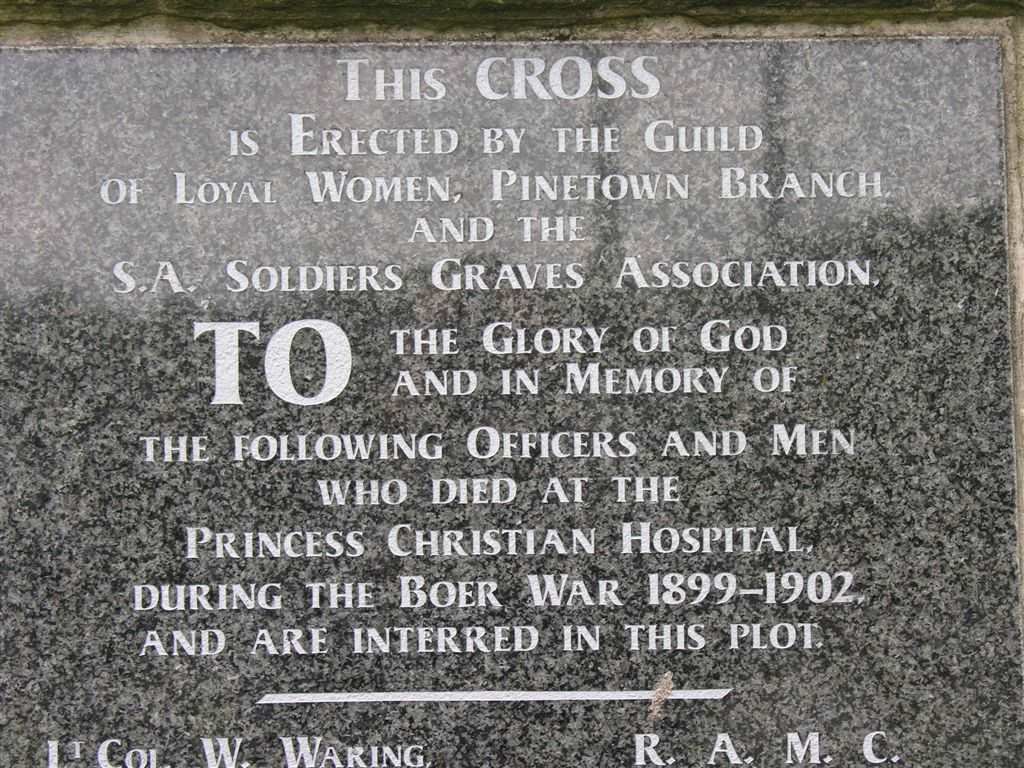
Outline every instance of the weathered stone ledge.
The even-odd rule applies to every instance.
[[[312,30],[367,28],[414,28],[432,30],[468,28],[506,32],[524,28],[550,28],[675,17],[708,26],[740,24],[791,23],[863,24],[872,21],[911,21],[1024,16],[1024,0],[986,0],[979,2],[908,0],[841,0],[827,2],[720,0],[711,3],[698,0],[448,0],[343,0],[331,2],[275,2],[271,0],[227,0],[223,2],[176,0],[80,0],[8,0],[0,3],[0,26],[25,25],[66,28],[129,25],[151,20],[209,25],[236,31],[258,31],[273,28],[294,28]]]

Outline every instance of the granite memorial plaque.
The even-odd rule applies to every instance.
[[[447,766],[872,766],[1008,768],[1024,764],[1024,743],[1011,388],[1005,146],[999,40],[985,37],[690,42],[29,49],[0,50],[0,423],[3,429],[3,766],[22,768],[361,768]]]

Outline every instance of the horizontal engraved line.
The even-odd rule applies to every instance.
[[[543,691],[509,690],[455,691],[440,690],[436,691],[282,693],[267,694],[258,701],[259,705],[311,704],[398,703],[518,702],[609,701],[650,700],[657,692],[652,690],[589,691],[583,690],[555,690]],[[720,700],[730,694],[733,689],[695,689],[691,690],[673,690],[663,698],[672,700]]]

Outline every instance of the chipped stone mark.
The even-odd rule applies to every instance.
[[[659,680],[657,686],[652,692],[651,701],[648,713],[648,721],[653,722],[659,719],[663,716],[663,708],[665,701],[667,701],[671,695],[673,690],[673,678],[671,672],[666,672]]]

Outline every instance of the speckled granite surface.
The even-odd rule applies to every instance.
[[[910,766],[1013,766],[1024,759],[1021,662],[1014,523],[999,45],[991,38],[616,45],[0,51],[0,421],[2,425],[3,705],[0,751],[5,766],[43,766],[56,739],[59,765],[94,764],[104,739],[158,752],[160,766],[205,766],[202,738],[243,738],[239,765],[282,766],[285,740],[307,735],[345,746],[418,745],[432,765],[634,765],[637,734],[658,733],[660,758],[682,766],[739,761],[761,768],[786,764],[788,734],[818,732],[832,766],[870,765],[869,756]],[[661,90],[654,98],[486,101],[474,85],[474,69],[485,57],[598,58],[650,56]],[[343,325],[352,346],[352,375],[342,396],[323,406],[297,407],[274,397],[261,378],[265,337],[285,323],[308,317]],[[720,701],[668,701],[652,723],[646,702],[257,705],[263,695],[282,692],[443,690],[650,690],[670,671],[675,689],[731,689]],[[654,262],[870,261],[868,285],[650,289],[615,285],[628,257],[647,269]],[[425,529],[595,528],[595,556],[396,558],[385,551],[386,531],[403,522]],[[645,604],[648,573],[733,573],[742,587],[764,589],[765,573],[850,571],[863,602],[770,604],[757,595],[672,607]],[[443,459],[297,463],[232,461],[233,435],[442,432]],[[491,170],[530,174],[688,173],[689,199],[611,202],[492,200]],[[534,625],[544,646],[530,653],[353,655],[351,627]],[[462,141],[451,156],[292,156],[288,114],[316,114],[319,128],[454,128]],[[621,555],[621,524],[646,521],[658,527],[798,527],[802,552]],[[399,291],[231,293],[224,265],[239,258],[256,265],[400,265]],[[363,531],[361,558],[186,558],[188,527],[228,532]],[[566,396],[563,366],[593,362],[616,367],[730,367],[722,393]],[[635,432],[636,456],[482,460],[467,453],[465,434],[483,425],[502,431]],[[306,173],[334,170],[369,176],[450,176],[458,203],[311,204]],[[721,199],[721,167],[771,174],[858,171],[881,174],[880,197]],[[279,611],[133,611],[136,585],[281,583],[286,604]],[[580,264],[580,288],[444,292],[430,286],[431,264],[450,256],[494,270],[506,263]],[[443,68],[446,98],[419,102],[345,102],[337,59],[367,58],[373,66]],[[603,354],[493,356],[480,345],[483,327],[500,320],[522,327],[608,327]],[[195,321],[259,321],[264,339],[241,343],[242,405],[213,406],[212,341],[193,338]],[[752,152],[657,153],[643,148],[644,128],[659,119],[683,126],[760,126],[764,143]],[[399,610],[394,587],[402,574],[497,582],[502,607]],[[533,607],[524,577],[540,572],[620,581],[624,606]],[[786,326],[789,343],[780,351],[715,354],[700,349],[699,329],[710,319]],[[431,506],[431,477],[513,477],[521,496],[511,505]],[[175,172],[190,180],[272,181],[274,204],[176,205]],[[401,506],[323,506],[317,479],[404,478],[411,498]],[[468,397],[392,397],[398,369],[474,368],[485,383]],[[772,456],[772,425],[801,423],[854,436],[853,455]],[[730,624],[817,624],[811,649],[729,649]],[[418,217],[492,216],[497,234],[485,244],[410,242]],[[314,610],[303,599],[304,583],[360,580],[382,585],[376,610]],[[742,430],[749,444],[737,457],[663,456],[669,430]],[[229,647],[209,657],[140,655],[149,631],[222,629]],[[623,624],[701,624],[706,647],[657,652],[629,650]],[[460,328],[461,355],[396,358],[389,330],[417,326]],[[250,652],[258,630],[327,627],[328,653],[271,657]],[[145,463],[143,435],[208,435],[210,462],[194,465]],[[577,243],[522,243],[515,216],[582,215],[587,239]],[[558,155],[552,127],[619,126],[621,153]],[[618,503],[612,476],[678,476],[679,502]],[[321,379],[322,346],[307,335],[296,341],[294,378],[308,395]],[[542,395],[496,395],[499,368],[541,368]],[[527,130],[521,155],[483,156],[479,131],[492,126]],[[678,326],[675,350],[651,356],[629,348],[636,326]],[[583,504],[540,504],[549,477],[592,477]],[[606,627],[600,652],[559,653],[562,624]],[[756,393],[748,381],[758,366],[797,366],[792,393]],[[141,204],[113,206],[99,199],[103,180],[141,178]],[[228,157],[228,130],[257,129],[262,149],[257,157]],[[144,291],[124,292],[112,269],[125,260]],[[155,279],[161,260],[172,262],[186,292]],[[82,740],[83,761],[68,760],[71,741]]]

